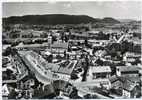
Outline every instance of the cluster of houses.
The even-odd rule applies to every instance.
[[[121,35],[117,37],[117,34],[105,33],[97,31],[89,31],[85,33],[86,29],[82,30],[71,30],[70,32],[66,32],[57,30],[53,30],[49,33],[44,31],[37,31],[31,30],[23,31],[15,33],[19,38],[24,39],[18,45],[10,47],[16,51],[14,56],[10,55],[13,60],[9,61],[15,66],[17,70],[15,75],[17,75],[16,80],[11,83],[7,81],[3,81],[3,96],[8,97],[12,92],[10,91],[16,91],[15,95],[20,98],[24,90],[24,95],[28,98],[80,98],[84,98],[84,95],[80,96],[74,91],[80,91],[86,88],[91,92],[85,92],[85,94],[91,94],[93,89],[93,93],[97,93],[103,97],[124,98],[137,98],[141,97],[141,87],[142,89],[141,82],[142,77],[141,58],[141,54],[132,52],[125,52],[122,56],[122,60],[114,60],[112,55],[107,55],[107,51],[106,49],[108,45],[112,45],[112,51],[114,51],[117,46],[116,44],[121,44],[122,40],[127,40],[131,37],[128,37],[124,34],[118,34]],[[31,38],[33,43],[37,39],[44,40],[40,43],[35,43],[27,44],[23,42]],[[105,64],[103,62],[113,63],[113,65]],[[7,70],[4,70],[3,73],[7,73]],[[65,37],[69,35],[69,40]],[[109,38],[104,39],[105,35]],[[13,90],[12,87],[13,87],[18,90]],[[53,39],[54,35],[56,38],[56,40]],[[104,91],[107,91],[106,94],[104,94]],[[100,37],[96,39],[96,37]],[[3,65],[8,66],[4,64],[4,62]],[[124,62],[124,64],[121,63]]]

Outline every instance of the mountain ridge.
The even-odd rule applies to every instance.
[[[50,25],[63,24],[74,24],[89,23],[119,23],[121,22],[115,19],[110,17],[106,17],[102,19],[98,18],[94,18],[86,15],[75,15],[59,14],[46,14],[44,15],[31,15],[17,16],[13,16],[5,18],[2,19],[4,20],[2,20],[4,24],[41,24],[45,25],[52,24]]]

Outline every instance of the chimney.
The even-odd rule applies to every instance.
[[[120,77],[121,75],[120,69],[117,67],[116,70],[116,75]]]

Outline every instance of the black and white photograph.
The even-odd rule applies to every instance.
[[[133,99],[142,99],[142,67],[141,48],[142,44],[141,39],[141,29],[142,7],[142,2],[138,0],[139,1],[101,1],[77,1],[37,2],[2,2],[2,23],[1,42],[2,46],[1,59],[2,86],[1,87],[3,100],[14,99],[79,99]]]

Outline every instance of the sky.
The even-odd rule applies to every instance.
[[[79,15],[87,15],[92,17],[97,18],[111,17],[119,19],[135,19],[140,20],[142,15],[142,2],[138,1],[124,1],[126,2],[118,1],[114,1],[104,2],[106,1],[101,2],[97,2],[93,1],[95,2],[49,2],[20,2],[4,2],[2,5],[2,16],[4,17],[15,16],[32,15],[52,14],[62,14]]]

